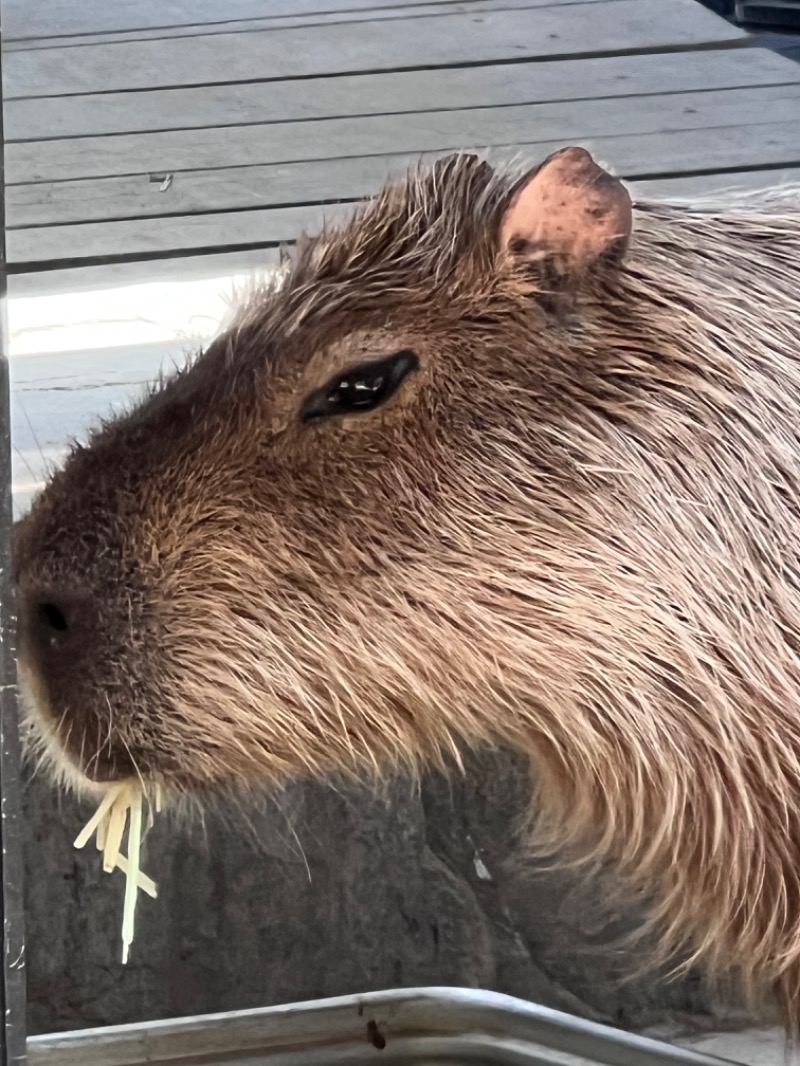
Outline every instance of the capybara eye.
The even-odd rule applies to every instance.
[[[336,377],[324,387],[308,397],[302,409],[301,417],[304,422],[313,422],[335,415],[371,411],[383,404],[396,390],[407,375],[419,367],[418,357],[413,351],[406,349],[386,358],[363,363]]]

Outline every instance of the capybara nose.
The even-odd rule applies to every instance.
[[[68,765],[85,780],[108,782],[129,778],[136,769],[128,744],[118,742],[112,728],[112,711],[121,681],[114,668],[123,658],[128,634],[124,629],[123,646],[110,644],[108,637],[108,615],[103,610],[103,600],[87,589],[55,592],[25,585],[24,580],[17,591],[18,627],[18,654],[21,688],[32,728],[31,742],[45,738],[52,743],[46,750],[62,770]]]
[[[53,593],[48,590],[18,590],[18,651],[22,666],[34,676],[39,686],[53,699],[63,700],[85,677],[90,665],[90,658],[96,650],[99,633],[99,613],[90,594],[83,592]]]

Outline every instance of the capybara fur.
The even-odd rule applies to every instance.
[[[617,865],[621,884],[653,901],[648,927],[658,935],[659,956],[702,962],[708,975],[732,974],[747,992],[777,994],[790,1031],[800,1020],[800,194],[744,199],[722,208],[638,203],[581,148],[555,154],[522,176],[499,172],[473,156],[456,155],[387,186],[346,224],[298,242],[288,267],[188,369],[163,382],[135,409],[101,426],[50,481],[17,531],[16,554],[21,675],[38,744],[60,775],[89,785],[137,774],[177,795],[341,771],[364,778],[449,764],[466,747],[500,742],[529,754],[536,786],[539,842]]]

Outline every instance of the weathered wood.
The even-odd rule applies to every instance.
[[[68,293],[99,292],[104,288],[146,282],[156,284],[167,282],[214,278],[268,271],[278,264],[278,250],[271,248],[258,248],[241,251],[191,255],[159,260],[118,262],[94,266],[82,266],[19,274],[11,277],[9,285],[12,298]],[[774,169],[758,169],[630,181],[631,188],[638,197],[692,199],[712,196],[723,199],[730,192],[763,190],[790,185],[800,186],[800,166]]]
[[[745,60],[737,49],[615,56],[571,61],[544,61],[510,65],[463,67],[349,76],[119,93],[106,93],[7,101],[6,114],[7,142],[13,141],[254,124],[364,115],[500,106],[561,100],[576,100],[670,92],[684,92],[800,82],[800,65],[767,49],[749,49]]]
[[[260,208],[357,199],[377,188],[389,172],[396,173],[415,163],[416,150],[404,155],[379,154],[337,160],[249,166],[178,173],[165,190],[166,182],[151,181],[142,175],[9,186],[8,195],[8,223],[11,230],[27,227],[80,222],[93,222],[251,210]],[[758,165],[757,153],[762,139],[773,139],[773,127],[763,131],[759,121],[765,110],[778,121],[791,122],[800,104],[800,86],[791,96],[780,97],[775,90],[765,90],[762,99],[751,106],[737,105],[735,98],[723,111],[704,116],[702,111],[687,116],[680,126],[686,129],[693,118],[697,129],[731,126],[743,131],[734,140],[740,147],[747,141],[745,160],[727,154],[727,166]],[[707,153],[701,142],[687,158],[671,161],[660,154],[665,170],[712,170],[717,157],[716,139]],[[594,136],[615,162],[617,140],[613,135],[604,139],[603,125],[587,121],[557,139],[562,142]],[[540,147],[535,141],[527,145],[524,153],[534,159],[542,157],[560,129],[558,121],[527,124],[518,131],[529,138],[531,129],[548,139]],[[772,161],[789,165],[800,160],[796,141],[790,140],[779,149],[787,155]],[[627,132],[657,139],[645,120],[639,125],[632,120]],[[452,146],[483,147],[481,139],[464,137]],[[512,135],[506,139],[505,155],[516,152],[517,139]],[[653,173],[650,158],[640,160]],[[167,225],[180,227],[180,217]],[[661,134],[682,132],[661,128]],[[633,162],[631,152],[621,157]]]
[[[427,151],[484,148],[586,137],[649,134],[695,128],[728,126],[757,127],[767,118],[772,122],[790,121],[800,113],[800,84],[783,86],[685,94],[657,94],[649,96],[403,114],[388,121],[381,115],[294,123],[263,124],[225,129],[203,129],[112,137],[16,143],[7,148],[7,173],[9,185],[130,174],[138,177],[142,205],[148,198],[162,214],[205,209],[206,200],[180,199],[187,172],[224,167],[215,201],[221,208],[253,205],[240,199],[230,168],[269,164],[351,159],[392,154],[413,156]],[[264,184],[260,204],[281,204],[335,199],[362,193],[318,186],[312,195],[278,185]],[[78,194],[89,212],[97,211],[110,186],[101,184],[88,192],[82,188]],[[9,188],[9,226],[23,223],[16,213],[23,199],[36,202],[36,193],[21,195],[17,189]],[[100,217],[126,217],[123,209],[110,200],[102,207]],[[157,192],[163,174],[176,175],[164,193]],[[751,128],[748,135],[758,140],[758,128]],[[50,189],[42,199],[58,195]],[[55,212],[51,220],[66,220]],[[78,218],[99,217],[79,214]]]
[[[12,52],[7,57],[8,98],[217,83],[257,79],[294,77],[494,62],[539,57],[693,46],[746,40],[746,34],[691,0],[671,0],[668,6],[661,0],[605,0],[595,3],[487,13],[481,16],[437,15],[426,18],[393,21],[379,20],[360,23],[357,35],[347,23],[243,33],[226,33],[186,38]]]
[[[8,231],[9,258],[11,262],[38,262],[79,260],[83,258],[115,258],[122,254],[143,256],[183,250],[212,250],[223,245],[233,248],[292,241],[302,230],[317,230],[327,221],[339,219],[351,209],[346,204],[326,207],[313,205],[278,209],[116,222],[89,223],[72,226],[50,226]]]
[[[274,244],[293,239],[302,227],[314,228],[325,217],[332,220],[351,210],[347,205],[320,207],[315,201],[325,194],[353,198],[371,193],[389,173],[399,173],[409,165],[408,157],[385,157],[263,168],[266,187],[276,188],[279,180],[286,189],[283,197],[307,201],[307,206],[203,214],[124,221],[11,229],[7,235],[11,263],[66,262],[92,258],[163,254],[178,251],[232,249]],[[754,127],[738,126],[609,137],[573,137],[573,143],[584,145],[626,177],[657,177],[706,171],[772,166],[788,168],[800,166],[800,123],[794,120]],[[564,145],[563,139],[536,145],[536,159]],[[443,153],[426,153],[424,158],[432,158]]]
[[[176,340],[173,344],[141,345],[134,347],[57,353],[15,359],[13,363],[13,436],[14,442],[13,471],[15,495],[36,485],[61,457],[69,441],[97,424],[98,418],[117,412],[143,393],[147,384],[155,379],[161,370],[167,371],[183,362],[182,354],[189,351]]]
[[[506,10],[542,7],[556,7],[563,4],[603,2],[600,0],[435,0],[431,3],[421,0],[416,4],[345,11],[250,18],[205,24],[193,24],[72,36],[30,38],[14,41],[5,47],[7,51],[19,51],[45,48],[147,40],[215,34],[221,32],[234,33],[258,30],[280,29],[345,22],[351,25],[366,21],[419,18],[443,13],[475,15],[500,8]]]
[[[121,262],[94,266],[82,266],[14,275],[10,280],[10,291],[13,298],[65,293],[97,292],[105,288],[142,282],[157,283],[221,277],[254,271],[268,271],[278,263],[278,250],[267,248],[241,251],[194,255],[158,260]],[[685,198],[713,196],[724,197],[730,191],[761,190],[793,184],[800,186],[800,167],[792,168],[747,170],[682,177],[636,180],[630,183],[635,193],[640,197]]]
[[[8,41],[32,41],[53,37],[78,38],[84,35],[100,36],[114,33],[174,27],[224,26],[246,20],[271,19],[277,22],[293,18],[364,13],[380,18],[412,6],[409,0],[276,0],[226,0],[224,7],[216,0],[117,0],[112,5],[105,0],[51,0],[46,4],[32,5],[30,0],[6,0],[3,11]],[[557,6],[562,3],[593,2],[597,0],[531,0],[541,6]],[[432,8],[458,4],[463,0],[427,0],[425,6]],[[510,7],[509,0],[486,0],[498,7]]]
[[[27,40],[52,36],[74,36],[184,25],[223,25],[245,19],[264,18],[277,19],[299,15],[314,15],[345,11],[374,11],[390,5],[391,1],[373,0],[226,0],[224,8],[215,0],[122,0],[109,4],[103,0],[83,0],[79,5],[70,0],[54,0],[42,5],[31,5],[30,0],[7,0],[4,12],[8,40]],[[455,0],[438,0],[443,5]],[[407,6],[403,3],[391,6]]]
[[[277,265],[279,257],[278,251],[269,247],[233,252],[216,252],[156,260],[115,262],[101,265],[80,266],[11,275],[8,288],[12,298],[72,293],[96,292],[106,288],[145,282],[157,283],[221,277],[233,274],[268,271]]]
[[[800,200],[800,166],[771,170],[751,170],[723,173],[696,175],[688,177],[671,177],[631,182],[632,189],[637,199],[693,201],[713,200],[722,204],[735,202],[737,194],[792,188]]]

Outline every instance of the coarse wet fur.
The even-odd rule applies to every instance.
[[[16,552],[22,677],[31,700],[33,727],[52,762],[75,778],[104,781],[138,772],[178,793],[343,771],[362,777],[446,763],[466,745],[501,742],[529,754],[537,787],[538,840],[617,864],[623,884],[654,899],[650,919],[664,957],[702,961],[708,974],[733,974],[747,993],[775,992],[791,1032],[800,1014],[800,192],[707,210],[640,202],[632,214],[624,188],[574,148],[517,179],[465,154],[388,186],[348,224],[299,243],[288,269],[188,370],[163,384],[133,412],[102,426],[51,481],[19,529]]]

